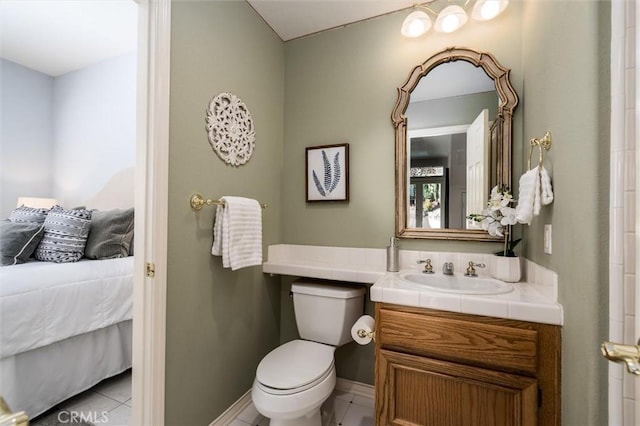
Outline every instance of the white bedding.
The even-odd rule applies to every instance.
[[[83,260],[73,263],[30,262],[23,264],[0,268],[0,359],[37,348],[74,336],[109,326],[132,318],[133,290],[133,266],[134,256],[125,258],[102,260]]]
[[[99,330],[79,335],[42,347],[15,355],[0,359],[0,393],[14,412],[25,411],[32,419],[59,403],[95,385],[104,379],[131,368],[132,331],[132,321],[128,320]]]

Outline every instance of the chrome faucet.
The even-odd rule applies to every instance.
[[[446,275],[453,275],[454,270],[454,266],[452,262],[445,262],[443,266],[443,274]]]

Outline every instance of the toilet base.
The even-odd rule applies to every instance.
[[[252,400],[257,411],[265,417],[270,419],[270,426],[321,426],[321,407],[325,401],[329,398],[335,387],[336,377],[335,367],[333,365],[328,374],[318,383],[314,386],[297,393],[280,395],[267,393],[255,379],[252,391]]]
[[[322,426],[321,413],[319,408],[312,413],[308,416],[303,417],[294,419],[270,419],[269,425],[272,426]]]

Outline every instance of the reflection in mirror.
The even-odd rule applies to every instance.
[[[494,240],[466,218],[469,214],[481,212],[486,205],[490,188],[498,184],[510,185],[511,173],[511,128],[512,114],[517,102],[517,97],[508,79],[509,70],[501,67],[491,55],[460,48],[450,48],[435,55],[412,71],[406,83],[398,89],[398,101],[391,116],[396,128],[396,212],[397,236],[407,238],[429,238],[479,240]]]
[[[468,214],[481,211],[484,207],[491,184],[496,185],[496,175],[491,173],[489,134],[490,124],[496,120],[499,101],[493,80],[481,69],[464,60],[440,64],[422,78],[412,93],[407,113],[407,154],[409,158],[409,203],[407,222],[408,228],[447,228],[458,229],[476,227],[476,222],[465,220]]]

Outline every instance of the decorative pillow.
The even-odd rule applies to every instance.
[[[90,228],[92,212],[87,210],[66,210],[59,206],[54,206],[49,212],[44,222],[44,235],[39,245],[36,250],[35,256],[37,260],[54,262],[59,263],[74,262],[82,258]]]
[[[24,223],[43,224],[48,214],[49,209],[43,208],[35,208],[29,207],[22,205],[12,211],[9,217],[10,221],[15,223],[20,222]]]
[[[42,238],[44,233],[44,224],[38,224],[19,222],[14,223],[9,220],[0,221],[0,265],[5,266],[25,263],[35,250]]]
[[[128,257],[133,237],[134,223],[134,208],[128,209],[117,209],[106,211],[92,210],[91,226],[84,253],[85,257],[92,259],[104,259]]]

